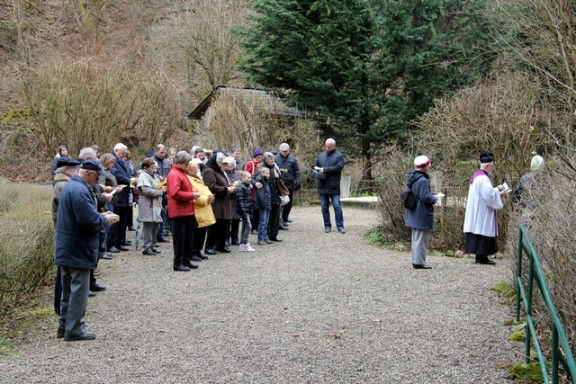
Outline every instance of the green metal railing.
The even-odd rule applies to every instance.
[[[520,225],[519,231],[518,260],[516,283],[516,321],[520,321],[520,306],[522,300],[526,314],[526,321],[530,331],[526,333],[525,343],[526,347],[526,364],[530,364],[530,347],[533,340],[545,383],[550,383],[546,363],[537,335],[532,313],[534,280],[539,289],[553,323],[551,333],[552,356],[551,377],[554,384],[558,383],[560,365],[564,368],[572,382],[576,384],[576,367],[570,346],[551,299],[537,255],[523,225]],[[529,266],[527,286],[527,294],[522,279],[522,261],[524,255],[529,259]]]

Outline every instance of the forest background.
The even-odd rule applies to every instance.
[[[117,141],[124,141],[137,157],[158,142],[188,150],[199,139],[221,148],[241,147],[247,158],[255,146],[270,149],[287,140],[306,172],[328,136],[334,136],[349,160],[347,167],[358,189],[371,185],[382,197],[380,233],[389,242],[406,240],[399,192],[415,155],[424,153],[432,159],[431,178],[434,191],[445,193],[452,203],[437,211],[437,224],[432,247],[447,253],[462,248],[463,205],[458,203],[467,195],[469,177],[478,165],[478,153],[487,149],[496,155],[495,183],[504,178],[513,186],[529,169],[530,158],[537,153],[547,158],[546,180],[528,191],[541,203],[529,215],[513,209],[509,201],[499,216],[501,249],[514,258],[518,224],[524,221],[546,271],[554,300],[571,341],[576,337],[576,265],[574,237],[575,181],[574,141],[576,61],[576,12],[573,0],[509,0],[461,1],[439,0],[372,1],[168,0],[11,0],[0,5],[0,175],[13,182],[49,182],[49,166],[59,144],[67,145],[72,155],[84,146],[99,144],[107,153]],[[266,116],[225,103],[214,108],[228,118],[213,118],[206,138],[194,136],[196,125],[185,122],[187,114],[218,85],[238,88],[267,87],[303,110],[307,117],[287,124],[276,116]],[[28,207],[28,234],[38,231],[37,241],[24,240],[21,252],[14,245],[14,221],[24,220],[20,208],[38,197],[13,189],[0,200],[3,233],[9,246],[2,245],[0,269],[7,271],[10,255],[34,254],[44,247],[49,257],[51,241],[41,229],[52,230],[49,219],[32,215],[42,208]],[[27,276],[3,273],[4,293],[14,289],[27,290]],[[40,272],[50,269],[50,257]],[[16,188],[9,183],[2,180],[3,188]]]

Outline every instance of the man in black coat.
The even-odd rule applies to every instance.
[[[299,190],[301,186],[300,170],[296,158],[290,154],[290,146],[286,142],[279,145],[279,152],[275,157],[275,161],[280,170],[282,179],[289,192],[289,203],[282,207],[282,213],[281,217],[283,225],[281,226],[281,230],[289,221],[289,214],[290,214],[293,202],[294,192]]]
[[[334,210],[336,226],[339,232],[345,234],[344,222],[340,199],[340,184],[341,174],[345,164],[345,159],[343,154],[336,150],[336,143],[334,139],[330,138],[325,141],[325,152],[319,155],[315,163],[314,168],[320,177],[316,177],[317,183],[317,190],[319,194],[325,230],[326,234],[331,231],[331,222],[329,210],[329,204],[331,200]]]

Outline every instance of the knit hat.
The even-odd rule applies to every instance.
[[[414,161],[414,164],[416,168],[421,169],[425,168],[431,164],[431,162],[427,156],[423,155],[419,156],[417,156]]]
[[[253,153],[253,158],[258,156],[262,156],[263,154],[263,153],[262,149],[258,148],[256,148]]]
[[[279,151],[288,151],[290,148],[289,144],[287,143],[281,143],[279,147]]]
[[[541,169],[544,167],[545,163],[545,161],[543,157],[539,155],[535,155],[537,156],[532,157],[531,162],[531,169],[532,171],[536,171]]]
[[[480,161],[482,164],[494,162],[494,155],[491,153],[487,152],[483,152],[480,156]]]

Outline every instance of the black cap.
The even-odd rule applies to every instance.
[[[487,152],[483,152],[480,156],[480,162],[483,163],[489,163],[494,161],[494,155],[491,153]]]
[[[81,162],[75,159],[68,157],[62,157],[58,159],[57,164],[57,168],[58,168],[66,166],[76,166],[81,164]]]

